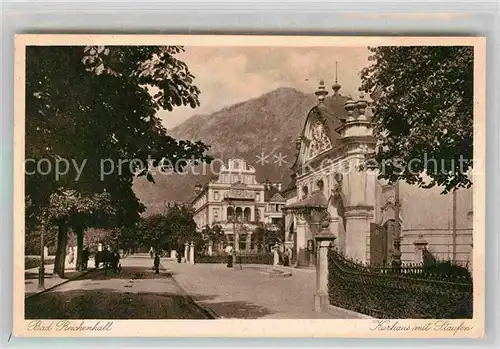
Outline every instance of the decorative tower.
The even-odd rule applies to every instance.
[[[356,104],[355,102],[349,94],[348,98],[349,99],[345,102],[344,107],[347,113],[347,117],[346,121],[349,122],[351,122],[355,120],[354,117],[354,109]]]
[[[319,103],[321,104],[323,103],[325,98],[328,94],[328,92],[325,87],[324,81],[322,78],[319,83],[318,89],[315,93],[315,94],[317,97]]]
[[[335,82],[332,88],[334,92],[334,96],[338,96],[339,95],[339,91],[341,87],[341,86],[338,82],[338,77],[337,62],[335,62]]]
[[[345,193],[344,211],[345,223],[345,252],[348,257],[364,262],[369,262],[370,258],[369,240],[370,234],[370,225],[374,216],[376,179],[376,173],[371,169],[367,169],[359,166],[365,164],[367,154],[375,147],[376,140],[373,136],[371,120],[371,115],[368,109],[368,101],[362,93],[356,101],[350,95],[343,105],[347,114],[345,122],[335,130],[341,135],[340,142],[345,143],[345,164],[348,171],[346,175],[348,179],[350,190]],[[334,91],[338,87],[334,85]]]
[[[368,103],[364,98],[364,94],[362,92],[359,97],[359,99],[356,103],[356,107],[358,111],[358,116],[357,120],[364,121],[368,120],[367,119],[365,113]]]
[[[344,137],[364,137],[373,135],[371,121],[370,122],[371,114],[371,110],[369,107],[369,101],[365,99],[364,93],[360,93],[358,101],[354,101],[350,95],[344,105],[347,115],[346,122],[336,130]]]

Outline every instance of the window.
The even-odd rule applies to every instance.
[[[213,211],[213,220],[214,222],[218,222],[220,221],[219,208],[214,208]]]
[[[302,189],[302,198],[306,198],[308,195],[308,188],[307,186],[303,186]]]
[[[217,201],[219,200],[219,192],[218,191],[214,191],[214,200]]]
[[[322,179],[318,179],[320,180],[316,181],[316,186],[319,191],[322,191],[324,187],[324,183]]]
[[[247,234],[240,234],[239,237],[239,250],[242,251],[246,250],[247,246]]]
[[[244,220],[245,222],[249,222],[251,218],[251,209],[247,207],[247,208],[244,209]]]
[[[275,207],[275,209],[278,213],[279,209],[279,204],[276,204]]]
[[[227,220],[229,221],[233,220],[234,212],[234,208],[232,207],[228,207],[227,210]]]
[[[241,207],[237,207],[235,211],[236,219],[238,222],[242,220],[243,212],[242,208]]]

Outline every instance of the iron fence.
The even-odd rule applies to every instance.
[[[328,252],[329,276],[328,284],[330,304],[378,318],[393,318],[417,319],[430,318],[437,319],[472,318],[473,309],[472,304],[472,278],[469,272],[464,268],[446,263],[437,263],[433,265],[411,264],[404,265],[399,268],[364,265],[358,262],[347,258],[337,250],[332,248]]]

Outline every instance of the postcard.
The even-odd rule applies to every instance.
[[[15,37],[14,335],[29,337],[252,337],[477,338],[484,336],[485,308],[485,90],[486,86],[485,37],[397,37],[173,35],[89,35],[23,34]]]

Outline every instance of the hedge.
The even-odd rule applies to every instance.
[[[33,257],[34,256],[27,257],[26,255],[25,260],[25,269],[29,269],[37,267],[39,267],[41,263],[41,260],[39,256]],[[49,265],[54,264],[55,259],[56,258],[52,256],[50,257],[45,257],[44,261],[44,265]]]
[[[233,264],[260,264],[273,265],[273,254],[236,254],[234,257]],[[195,257],[195,263],[207,263],[218,264],[227,263],[227,256],[221,255],[215,255],[211,256],[205,255],[199,255]]]

